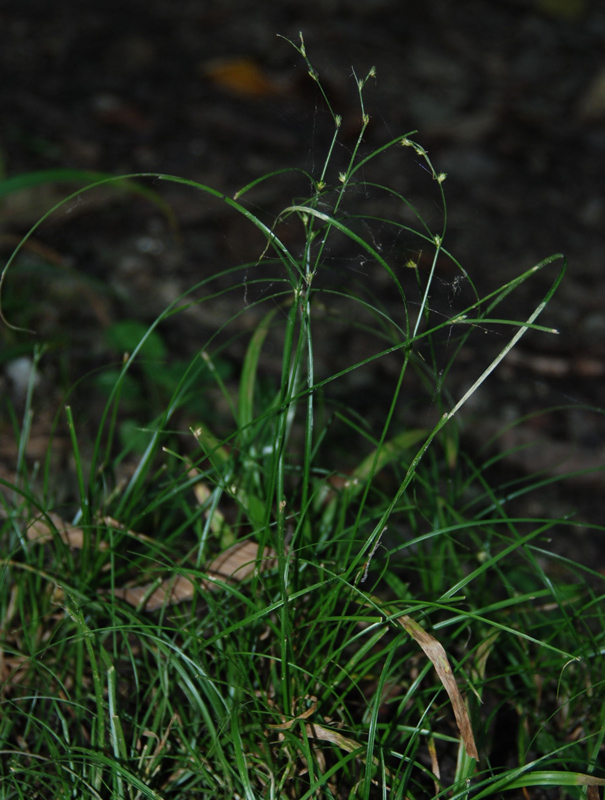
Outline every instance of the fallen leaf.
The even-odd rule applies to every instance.
[[[223,513],[216,507],[210,512],[209,508],[205,512],[205,517],[210,519],[210,527],[213,532],[220,536],[221,545],[227,544],[229,540],[233,541],[235,537],[226,522]],[[211,497],[211,490],[204,481],[200,480],[194,484],[193,489],[197,501],[200,506],[207,504]],[[200,476],[199,471],[192,467],[187,474],[192,478]]]
[[[288,730],[297,720],[306,719],[310,716],[315,713],[319,705],[316,697],[311,695],[308,699],[313,701],[311,706],[305,711],[299,715],[285,722],[278,724],[269,724],[268,727],[274,730]]]
[[[352,752],[362,747],[361,743],[355,741],[347,738],[334,729],[315,724],[307,723],[305,729],[308,738],[327,741],[335,745],[348,752]],[[282,731],[290,729],[298,720],[306,718],[316,711],[317,706],[316,702],[313,707],[306,712],[284,723],[275,725],[268,725],[269,729]]]
[[[241,582],[255,572],[259,548],[258,544],[249,540],[235,544],[218,556],[208,565],[207,570],[209,575],[223,579],[231,579]],[[277,563],[275,551],[265,546],[261,562],[261,571],[266,572],[273,568]],[[213,583],[204,581],[211,590],[219,588]]]
[[[355,741],[347,738],[334,729],[328,728],[320,725],[307,723],[305,726],[306,733],[309,738],[327,741],[348,752],[353,752],[361,747],[361,743]]]
[[[29,541],[42,544],[53,541],[53,530],[65,544],[76,549],[82,549],[85,541],[84,531],[78,527],[70,525],[55,513],[49,512],[42,518],[38,518],[29,524],[26,530],[26,535]],[[99,550],[107,550],[109,546],[107,542],[101,541],[96,545]]]
[[[222,59],[214,59],[202,65],[201,70],[203,76],[224,90],[236,95],[263,97],[279,95],[284,93],[284,88],[280,83],[269,78],[252,59],[243,57],[233,57]]]
[[[114,595],[134,606],[138,606],[144,601],[144,610],[153,611],[167,605],[172,605],[194,598],[196,583],[182,574],[167,579],[158,584],[156,582],[140,586],[114,589]],[[241,582],[254,573],[257,563],[259,545],[254,542],[247,540],[235,544],[216,557],[206,568],[207,575],[224,581]],[[259,568],[262,573],[274,568],[276,562],[276,555],[272,549],[265,546]],[[202,578],[199,585],[205,591],[216,591],[220,589],[220,584]]]
[[[457,724],[467,753],[469,757],[479,760],[478,754],[467,709],[459,690],[445,651],[440,642],[424,630],[420,625],[407,615],[396,618],[398,622],[420,646],[432,663],[449,697],[452,704]]]
[[[141,586],[126,588],[118,588],[114,590],[114,596],[124,600],[131,605],[137,607],[145,600],[144,607],[146,611],[154,611],[166,605],[173,605],[192,598],[195,592],[195,587],[191,580],[179,574],[173,578],[163,581],[159,585],[155,582]]]
[[[365,749],[363,744],[344,736],[336,730],[314,723],[305,723],[305,732],[308,738],[317,740],[326,741],[334,745],[347,752],[353,752],[361,748]],[[273,725],[267,726],[273,729],[282,730],[287,730],[298,720],[304,718],[316,710],[312,707],[309,712],[299,716],[281,725]],[[377,767],[379,764],[379,758],[373,757],[372,761]],[[390,770],[385,768],[387,776],[391,777]],[[361,759],[365,764],[366,758],[360,754]]]

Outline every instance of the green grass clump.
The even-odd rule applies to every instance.
[[[259,181],[230,198],[190,180],[157,175],[216,197],[257,227],[266,242],[258,260],[203,280],[162,315],[132,347],[114,380],[94,443],[85,449],[78,433],[77,391],[65,412],[73,453],[74,494],[61,509],[54,504],[51,461],[32,471],[24,455],[34,393],[28,394],[13,480],[2,480],[0,619],[0,798],[360,798],[489,797],[538,785],[575,798],[605,782],[599,760],[605,735],[602,660],[605,646],[601,576],[550,553],[545,542],[555,526],[574,532],[574,521],[511,516],[509,500],[461,450],[454,417],[527,330],[542,330],[536,320],[564,276],[560,255],[547,259],[486,297],[479,297],[470,278],[444,247],[446,215],[443,180],[411,132],[365,155],[362,140],[368,123],[361,94],[367,79],[358,81],[363,123],[348,163],[332,183],[330,172],[341,120],[334,114],[334,138],[319,176],[303,175],[311,191],[267,224],[243,200]],[[140,363],[146,381],[168,374],[156,331],[189,304],[210,304],[225,294],[240,308],[169,383],[170,397],[157,415],[140,423],[143,448],[124,449],[118,434],[124,388]],[[409,154],[426,166],[442,211],[435,228],[396,189],[368,181],[375,159],[388,156],[402,170]],[[458,400],[448,396],[444,379],[469,336],[496,328],[509,334],[491,362],[477,366],[477,379]],[[470,292],[466,305],[447,318],[433,312],[431,294],[438,260],[447,259]],[[524,281],[556,267],[545,299],[524,322],[498,315],[497,309]],[[334,370],[322,342],[363,341],[363,353],[332,344],[343,360]],[[237,380],[219,367],[244,340]],[[343,264],[363,265],[364,283],[353,283]],[[410,408],[424,406],[426,425],[409,425]],[[385,217],[368,200],[378,197],[394,211]],[[372,294],[387,279],[389,303]],[[412,256],[432,253],[425,271]]]

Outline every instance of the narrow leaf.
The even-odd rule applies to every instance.
[[[479,760],[478,754],[467,709],[459,690],[445,651],[440,642],[424,630],[420,625],[407,615],[403,615],[396,620],[412,637],[419,645],[433,664],[452,704],[457,724],[467,753],[469,757]]]

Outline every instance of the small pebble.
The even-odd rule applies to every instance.
[[[34,368],[33,360],[27,356],[23,356],[9,362],[5,367],[5,373],[12,385],[12,391],[13,395],[16,400],[22,400],[25,398]],[[40,381],[40,376],[37,372],[34,376],[34,387],[38,385]]]

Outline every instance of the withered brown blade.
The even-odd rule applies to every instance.
[[[459,690],[445,651],[441,643],[426,631],[407,614],[397,618],[397,622],[415,639],[432,663],[451,701],[458,727],[468,756],[478,761],[479,758],[468,712]]]

